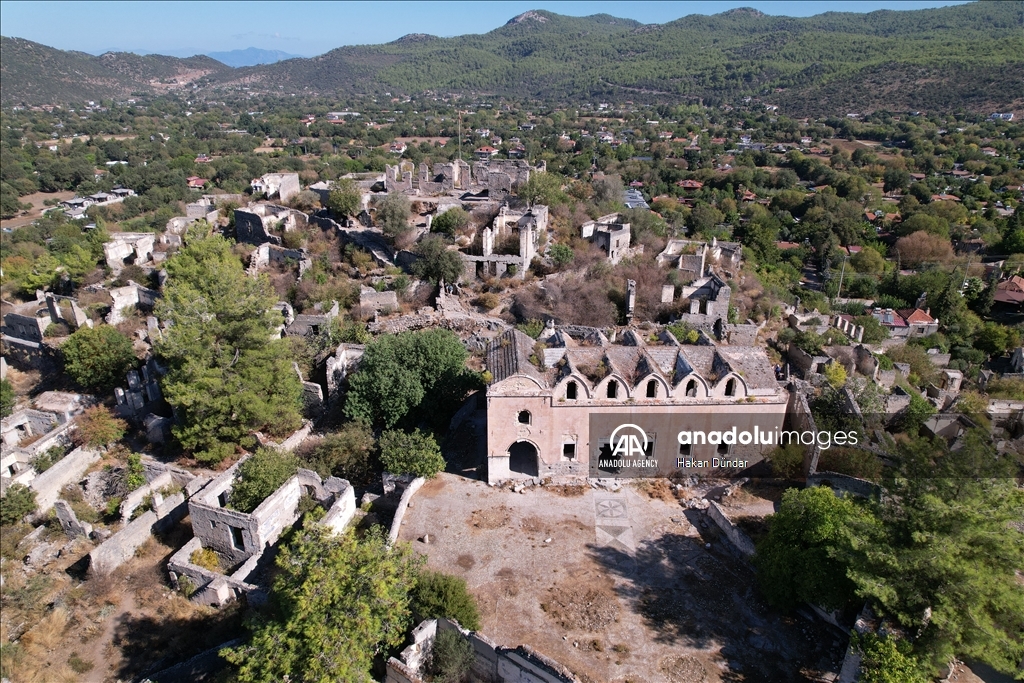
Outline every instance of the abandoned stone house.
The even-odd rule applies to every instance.
[[[422,162],[416,170],[409,161],[385,168],[385,188],[388,193],[396,192],[426,195],[442,194],[459,190],[487,191],[491,199],[503,200],[516,188],[527,182],[531,172],[544,172],[547,165],[543,162],[534,167],[522,159],[506,160],[491,159],[486,161],[477,161],[472,166],[461,160],[434,164],[432,168]]]
[[[104,256],[107,265],[116,272],[131,264],[139,265],[147,263],[153,259],[155,240],[155,235],[151,233],[110,232],[110,240],[103,245]]]
[[[245,594],[251,595],[261,588],[252,582],[265,552],[300,516],[300,499],[307,495],[328,509],[319,522],[337,532],[343,530],[355,514],[355,495],[349,482],[333,477],[323,480],[314,472],[301,469],[264,500],[249,514],[228,507],[237,472],[244,459],[214,479],[196,480],[185,489],[191,496],[187,502],[194,538],[171,557],[167,567],[175,585],[186,577],[196,590],[193,599],[208,604],[221,605]],[[224,564],[235,567],[231,574],[223,574],[195,565],[192,561],[193,553],[201,549],[213,550],[225,560]]]
[[[669,239],[665,248],[657,257],[658,266],[679,270],[680,282],[690,282],[708,275],[710,266],[717,266],[727,269],[734,269],[740,266],[742,259],[742,248],[739,243],[719,242],[714,237],[711,242],[676,239]]]
[[[598,245],[608,256],[609,261],[613,264],[618,264],[629,252],[631,236],[630,224],[618,213],[603,216],[593,221],[588,221],[581,226],[581,237]]]
[[[522,279],[539,249],[540,237],[547,229],[548,221],[548,206],[536,205],[524,211],[510,210],[507,205],[502,205],[491,226],[480,231],[482,255],[472,255],[460,252],[464,266],[464,279],[500,277],[507,273],[510,266],[515,266],[515,276]],[[509,240],[518,241],[518,254],[494,253],[498,249]]]
[[[50,323],[66,323],[73,329],[83,326],[91,327],[92,323],[75,299],[37,291],[37,300],[18,304],[3,301],[0,305],[3,312],[3,323],[2,332],[5,337],[32,342],[41,342]]]
[[[34,458],[54,446],[70,447],[74,418],[96,402],[93,396],[54,391],[41,393],[33,402],[33,408],[22,408],[0,421],[0,491],[5,491],[11,483],[29,484],[38,474],[31,464]]]
[[[273,232],[285,232],[297,229],[305,224],[307,217],[301,212],[281,206],[269,204],[250,204],[244,209],[234,209],[236,241],[257,245],[269,242],[276,245],[281,245],[281,237]]]
[[[268,173],[251,181],[250,186],[254,194],[261,194],[268,198],[278,197],[281,202],[286,202],[301,190],[298,173]]]
[[[605,444],[590,442],[590,417],[604,414],[665,419],[682,414],[699,421],[730,415],[740,430],[753,420],[764,429],[782,427],[788,395],[778,382],[763,348],[749,346],[682,345],[666,331],[648,340],[635,330],[627,330],[618,342],[611,342],[595,328],[551,327],[539,343],[515,329],[496,337],[487,349],[487,367],[493,378],[486,390],[488,481],[564,475],[587,476],[591,462]],[[711,457],[732,452],[711,444],[695,445],[684,450],[667,432],[654,440],[654,452],[666,461],[676,456]]]

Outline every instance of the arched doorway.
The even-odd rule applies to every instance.
[[[531,443],[524,441],[520,441],[513,444],[509,449],[509,466],[510,472],[532,477],[539,477],[539,454],[537,448]]]

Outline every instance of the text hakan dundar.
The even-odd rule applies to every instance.
[[[746,430],[740,431],[734,426],[731,430],[695,431],[680,430],[677,435],[677,440],[680,445],[762,445],[766,446],[795,444],[802,445],[816,445],[825,451],[834,444],[840,446],[856,446],[859,442],[857,430],[830,432],[826,431],[762,430],[755,425],[752,431]],[[611,434],[610,441],[613,446],[612,456],[629,457],[644,457],[649,444],[646,432],[637,425],[627,423],[617,427]]]

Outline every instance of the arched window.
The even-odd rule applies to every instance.
[[[612,399],[617,398],[618,388],[618,382],[612,379],[607,386],[607,398]]]
[[[725,389],[725,396],[735,396],[736,390],[736,379],[729,379],[726,384]]]
[[[646,390],[646,394],[647,398],[657,398],[657,381],[652,379],[648,381]]]
[[[567,383],[566,392],[566,398],[569,400],[577,400],[577,395],[578,387],[576,381],[571,381]]]
[[[685,397],[696,397],[697,393],[697,385],[695,380],[692,379],[687,382],[685,390]]]
[[[531,416],[530,412],[526,410],[522,410],[517,414],[517,419],[520,424],[531,424]]]

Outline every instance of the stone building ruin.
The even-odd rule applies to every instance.
[[[615,213],[606,215],[592,221],[588,221],[581,226],[581,237],[599,246],[608,256],[609,261],[613,264],[617,264],[630,253],[631,230],[629,225],[620,214]]]
[[[530,172],[546,172],[546,164],[542,161],[535,168],[523,160],[506,160],[493,159],[485,161],[475,161],[472,166],[461,159],[445,163],[435,163],[431,168],[422,162],[416,170],[410,162],[402,162],[394,166],[385,166],[385,188],[388,193],[397,192],[421,195],[436,195],[462,190],[478,193],[486,190],[490,199],[500,201],[529,180]]]
[[[138,265],[150,262],[153,258],[155,235],[151,233],[110,232],[110,240],[103,245],[104,256],[107,264],[115,272],[119,272],[124,266],[133,264]]]
[[[524,211],[511,210],[507,205],[502,205],[491,226],[480,231],[482,255],[472,255],[459,252],[464,264],[464,279],[502,277],[508,272],[510,266],[515,266],[515,276],[520,279],[525,278],[526,271],[538,253],[540,241],[540,235],[546,232],[548,224],[548,206],[536,205]],[[511,237],[518,237],[519,249],[517,254],[495,254],[495,248]]]
[[[268,199],[276,197],[282,202],[286,202],[301,190],[298,173],[268,173],[251,181],[250,186],[254,194],[262,194]]]
[[[686,414],[700,420],[719,413],[735,414],[737,421],[760,419],[781,428],[789,395],[781,388],[763,348],[750,346],[682,345],[667,331],[648,339],[630,328],[614,343],[598,329],[566,326],[546,329],[539,343],[517,330],[509,330],[494,339],[485,354],[492,379],[486,390],[488,482],[552,476],[588,476],[591,459],[596,457],[601,445],[589,442],[590,417],[595,415],[625,413],[666,419],[684,409]],[[695,457],[714,454],[717,447],[707,444],[685,454]],[[662,439],[660,448],[675,449],[671,439]]]
[[[245,595],[258,599],[263,589],[253,581],[266,550],[276,543],[281,534],[299,519],[299,501],[304,495],[313,498],[328,510],[319,523],[337,532],[342,531],[352,519],[356,510],[354,490],[347,481],[333,477],[323,480],[313,471],[301,469],[248,514],[228,507],[232,486],[243,459],[215,478],[194,481],[185,489],[191,496],[188,501],[188,509],[195,537],[174,554],[168,562],[168,569],[172,582],[180,587],[186,579],[194,591],[192,599],[201,603],[219,606]],[[202,549],[212,550],[235,570],[227,574],[196,565],[192,560],[193,554]]]
[[[270,204],[250,204],[243,209],[234,209],[236,241],[252,244],[257,246],[267,242],[280,246],[282,242],[281,237],[272,233],[290,231],[298,229],[306,223],[306,215],[301,212],[282,206]]]

